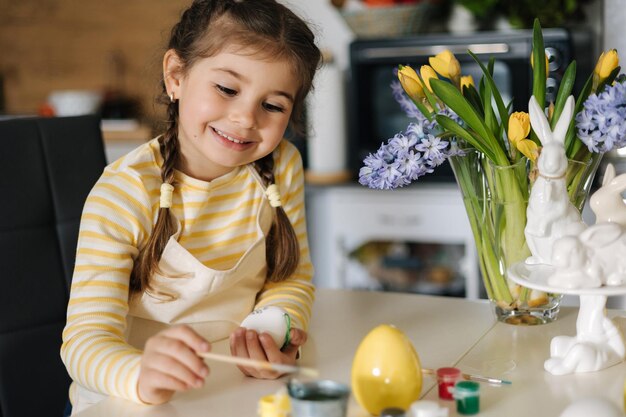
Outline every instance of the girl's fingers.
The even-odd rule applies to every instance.
[[[290,342],[287,346],[282,349],[282,352],[289,357],[294,359],[295,362],[298,349],[306,343],[308,337],[306,332],[300,329],[292,328],[290,331]]]
[[[205,376],[199,376],[183,363],[181,362],[175,357],[168,354],[157,353],[153,353],[150,358],[149,367],[150,370],[166,376],[172,377],[184,383],[186,386],[185,388],[193,387],[198,388],[203,385]]]
[[[171,338],[164,335],[154,339],[149,340],[145,347],[152,352],[171,358],[166,361],[172,366],[174,366],[173,362],[179,364],[194,374],[195,377],[204,379],[208,374],[208,367],[202,359],[198,357],[194,350],[183,341],[179,339]]]
[[[191,386],[175,376],[170,374],[161,372],[160,370],[154,369],[149,369],[146,373],[146,379],[149,379],[151,388],[154,390],[181,391],[184,391],[192,387]]]
[[[236,356],[236,353],[239,349],[238,345],[239,345],[245,341],[245,335],[246,329],[241,327],[240,327],[231,333],[229,340],[231,355]]]
[[[210,350],[210,344],[187,326],[176,326],[159,333],[147,340],[141,363],[139,382],[140,396],[145,402],[160,403],[169,399],[175,391],[181,391],[202,386],[206,377],[209,373],[209,368],[196,352]]]
[[[252,359],[263,361],[268,361],[259,340],[258,334],[253,330],[247,330],[245,334],[245,343],[246,349],[248,356]],[[256,367],[247,367],[246,369],[249,374],[257,378],[263,378],[265,373],[268,371],[262,370]]]
[[[229,338],[231,355],[234,356],[248,358],[248,353],[246,345],[246,329],[240,327],[233,332]],[[253,376],[248,369],[242,366],[238,365],[237,366],[244,375],[249,376]]]
[[[268,360],[264,350],[259,340],[259,337],[256,331],[252,330],[246,330],[246,345],[248,354],[250,358],[257,360],[264,361]]]
[[[168,349],[171,355],[175,355],[187,366],[196,373],[197,377],[204,378],[208,375],[208,368],[204,361],[196,353],[210,351],[210,343],[188,326],[182,325],[170,328],[163,332],[163,336],[178,342],[167,341],[170,345]]]
[[[248,350],[251,352],[251,357],[254,359],[276,363],[284,363],[284,359],[282,354],[271,336],[266,333],[259,335],[254,331],[252,336],[247,337]],[[255,376],[265,379],[274,379],[280,376],[280,372],[266,369],[256,369]]]
[[[238,342],[235,346],[235,350],[234,355],[241,357],[263,361],[267,361],[267,358],[259,340],[259,337],[255,331],[243,329],[243,332],[237,334],[238,338]],[[251,366],[245,367],[240,366],[239,368],[245,375],[260,378],[275,378],[277,373]]]
[[[194,374],[187,370],[186,375],[190,380],[185,382],[185,367],[182,365],[175,366],[173,359],[155,352],[145,352],[141,362],[141,366],[138,383],[138,393],[141,400],[147,403],[154,404],[160,404],[168,401],[176,391],[184,391],[194,386],[197,380]],[[183,371],[179,372],[181,368]]]
[[[174,326],[163,332],[163,334],[169,337],[181,340],[183,342],[193,350],[196,352],[208,352],[210,349],[210,343],[188,326],[184,325],[179,326]]]
[[[278,347],[273,339],[270,334],[264,333],[259,336],[259,340],[265,355],[268,361],[274,363],[278,363],[280,364],[285,363],[284,353],[280,351],[279,347]]]
[[[294,345],[298,347],[299,347],[305,344],[308,338],[308,333],[300,329],[294,328],[293,327],[290,331],[290,344]]]
[[[290,337],[291,339],[290,344],[281,351],[269,334],[265,333],[258,335],[255,331],[242,328],[237,328],[231,335],[229,340],[231,355],[241,357],[281,364],[295,364],[298,350],[307,340],[307,333],[299,329],[291,329]],[[281,373],[271,370],[261,369],[254,367],[245,367],[239,366],[239,368],[245,375],[259,378],[272,379],[279,377]]]

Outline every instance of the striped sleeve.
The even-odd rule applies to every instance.
[[[256,309],[268,305],[276,305],[285,309],[291,317],[295,327],[306,330],[310,319],[315,289],[312,282],[313,268],[310,258],[306,225],[304,198],[304,174],[301,156],[295,146],[283,139],[276,155],[275,178],[280,191],[281,199],[283,206],[297,235],[300,249],[300,262],[292,276],[281,282],[266,282],[257,299]]]
[[[120,173],[107,168],[88,196],[82,213],[76,259],[61,350],[62,359],[72,379],[92,391],[141,402],[136,391],[141,352],[126,343],[124,336],[128,309],[129,279],[139,243],[145,240],[151,226],[150,198],[138,174]]]

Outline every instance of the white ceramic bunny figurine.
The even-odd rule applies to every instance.
[[[594,288],[604,286],[626,286],[626,259],[623,255],[626,251],[626,208],[620,192],[626,189],[626,175],[616,177],[614,168],[610,165],[606,171],[602,187],[592,195],[592,204],[597,217],[597,222],[587,228],[577,236],[563,236],[554,242],[552,264],[556,271],[548,278],[548,285],[563,288]],[[622,361],[626,355],[626,349],[621,332],[604,313],[607,295],[584,293],[580,296],[580,308],[576,326],[578,334],[574,337],[566,336],[557,336],[551,340],[551,358],[544,363],[544,368],[549,372],[556,375],[600,370]]]
[[[606,368],[622,361],[626,353],[622,334],[612,321],[603,313],[606,305],[606,296],[598,295],[580,295],[580,308],[576,326],[577,336],[557,336],[552,339],[550,347],[551,358],[544,362],[544,369],[554,375],[562,375],[577,372],[591,372]]]
[[[532,256],[526,259],[526,264],[551,264],[552,248],[556,239],[565,236],[577,235],[586,228],[580,214],[570,201],[568,196],[565,179],[568,163],[564,147],[564,141],[574,110],[574,96],[569,96],[553,131],[543,111],[533,95],[529,102],[529,112],[531,125],[542,143],[542,149],[537,162],[538,176],[532,188],[527,209],[527,223],[525,229],[525,237]]]
[[[623,255],[626,251],[626,229],[616,222],[602,222],[590,226],[578,236],[566,236],[556,240],[553,249],[553,265],[556,271],[548,280],[549,285],[565,288],[591,288],[603,285],[612,286],[626,285],[626,259]]]
[[[618,176],[615,175],[615,169],[612,164],[608,164],[604,174],[602,187],[597,190],[590,198],[590,206],[596,217],[596,223],[605,222],[610,222],[617,223],[626,228],[626,205],[622,196],[622,192],[626,191],[626,174],[622,174]]]
[[[552,264],[556,269],[555,273],[549,279],[548,283],[554,286],[568,288],[591,288],[603,285],[613,286],[626,284],[626,258],[618,255],[626,252],[626,205],[621,194],[626,188],[626,173],[616,177],[613,165],[609,164],[605,171],[602,187],[597,190],[591,197],[590,204],[596,215],[596,223],[590,226],[576,237],[572,236],[564,237],[556,240],[552,248]]]

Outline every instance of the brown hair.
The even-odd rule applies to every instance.
[[[314,42],[314,35],[305,23],[289,9],[274,0],[196,0],[184,11],[180,20],[172,29],[168,49],[175,51],[181,62],[183,72],[187,72],[198,60],[215,55],[228,46],[236,45],[254,48],[255,54],[263,58],[286,59],[301,83],[296,95],[290,121],[291,131],[302,132],[304,99],[312,87],[313,77],[320,63],[321,55]],[[284,280],[294,272],[299,262],[299,245],[294,229],[282,207],[277,207],[275,219],[268,234],[266,256],[268,270],[267,279],[274,281]],[[175,227],[168,208],[159,208],[158,217],[148,241],[135,260],[130,283],[131,292],[151,291],[151,277],[159,270],[158,265],[163,251]],[[178,102],[169,102],[164,81],[161,100],[167,103],[168,128],[159,139],[160,151],[164,160],[161,170],[162,182],[174,185],[174,169],[179,160],[178,123]],[[253,163],[266,185],[274,183],[274,156],[270,154]]]

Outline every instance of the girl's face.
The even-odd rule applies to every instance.
[[[171,51],[166,54],[164,64],[166,73],[171,74],[166,79],[169,93],[173,92],[179,103],[179,118],[178,135],[182,156],[180,169],[186,174],[198,179],[210,181],[229,172],[236,167],[253,162],[269,154],[277,147],[283,136],[289,121],[299,84],[290,64],[285,60],[272,61],[260,59],[256,56],[225,49],[216,55],[197,61],[185,75],[176,72],[177,58]]]

